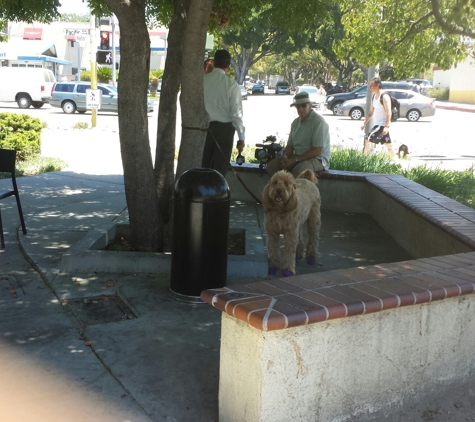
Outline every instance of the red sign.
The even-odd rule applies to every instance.
[[[26,40],[41,40],[42,38],[42,28],[25,28],[24,31],[23,39]]]

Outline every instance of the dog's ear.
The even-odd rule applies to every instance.
[[[285,211],[288,212],[293,210],[297,208],[298,203],[296,189],[297,191],[297,187],[296,183],[292,183],[289,187],[292,191],[291,190],[289,198],[285,206]]]
[[[269,195],[269,191],[270,181],[265,187],[263,191],[262,198],[262,203],[264,208],[266,209],[270,209],[272,206],[272,202],[270,199]]]

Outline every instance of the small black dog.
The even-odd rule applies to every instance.
[[[398,156],[399,158],[405,158],[409,153],[409,151],[407,145],[403,144],[399,147],[398,152]],[[401,153],[402,153],[402,157],[401,157]]]

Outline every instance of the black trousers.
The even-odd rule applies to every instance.
[[[225,123],[214,121],[210,123],[210,125],[207,136],[204,149],[202,163],[202,167],[207,168],[213,168],[225,176],[228,169],[233,146],[235,129],[231,123]],[[219,147],[215,144],[218,143]]]

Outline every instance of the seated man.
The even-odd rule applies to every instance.
[[[299,117],[292,122],[287,144],[282,158],[279,157],[272,160],[268,163],[266,168],[267,172],[271,176],[278,171],[283,169],[292,173],[295,178],[304,170],[309,169],[315,172],[328,170],[330,162],[330,137],[328,125],[322,116],[314,111],[312,108],[308,93],[302,92],[294,96],[294,102],[290,105],[296,107]]]

